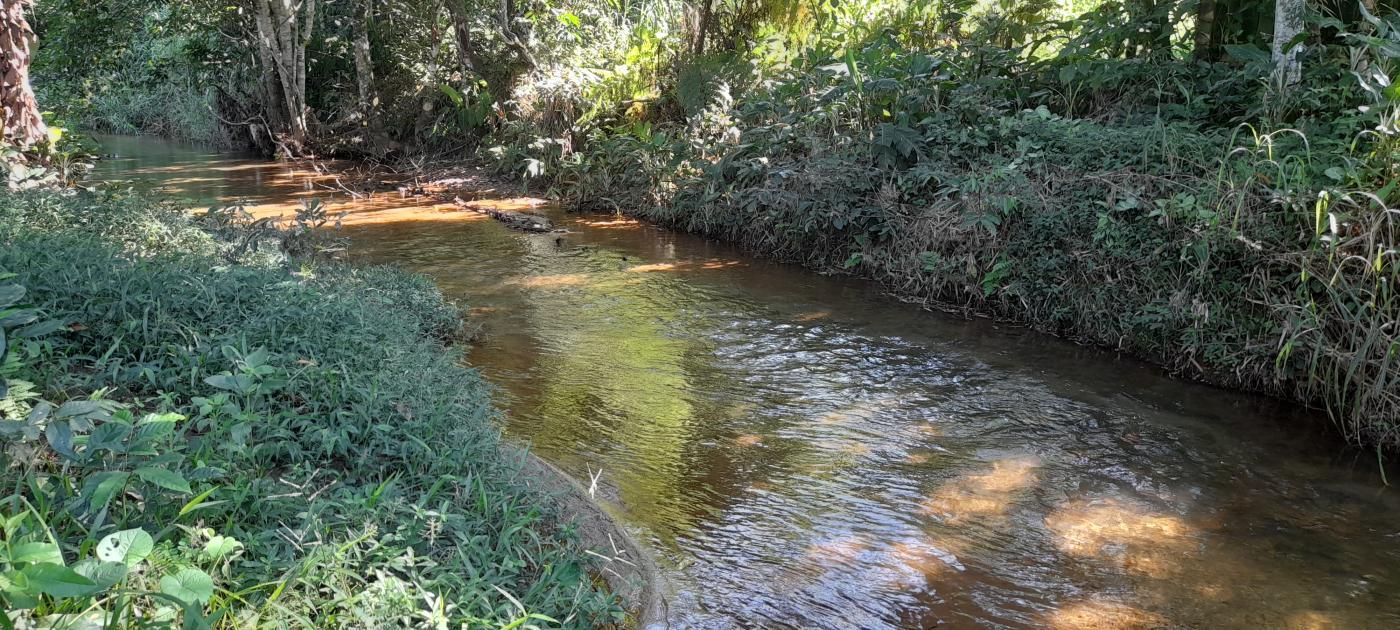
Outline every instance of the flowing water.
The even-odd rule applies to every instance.
[[[1326,435],[1321,416],[1289,404],[1173,380],[1143,364],[1013,327],[953,318],[892,301],[868,284],[753,259],[725,245],[611,216],[571,216],[530,199],[501,199],[499,205],[546,212],[567,234],[522,234],[473,213],[391,193],[352,203],[323,177],[290,166],[145,140],[107,138],[106,146],[120,157],[102,162],[98,178],[140,180],[207,203],[245,198],[259,208],[287,212],[297,200],[316,195],[352,212],[347,222],[353,259],[392,263],[433,277],[448,296],[467,300],[484,333],[470,360],[499,388],[505,431],[583,480],[597,474],[600,491],[619,504],[623,521],[652,546],[670,582],[670,618],[674,627],[1197,627],[1400,628],[1400,498],[1381,483],[1374,454],[1348,452]]]

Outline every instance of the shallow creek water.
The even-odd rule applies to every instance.
[[[932,627],[1121,627],[1400,628],[1400,497],[1381,483],[1374,455],[1344,450],[1323,431],[1324,417],[1289,404],[1174,380],[1141,363],[1012,327],[945,316],[890,300],[869,284],[751,258],[731,247],[615,217],[569,215],[527,197],[495,202],[548,214],[567,234],[522,234],[476,214],[391,192],[360,202],[297,167],[149,140],[103,138],[115,158],[102,161],[96,177],[161,187],[204,204],[243,198],[257,211],[290,214],[297,200],[315,195],[351,212],[346,224],[354,259],[395,264],[433,277],[449,297],[466,299],[484,334],[470,359],[500,391],[504,430],[584,481],[597,474],[600,491],[621,505],[621,517],[655,552],[669,581],[673,627],[927,628]]]

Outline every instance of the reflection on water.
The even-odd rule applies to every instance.
[[[620,504],[628,521],[655,546],[674,582],[673,621],[686,627],[924,627],[977,624],[996,627],[1202,627],[1383,628],[1400,626],[1400,504],[1373,473],[1374,459],[1353,457],[1320,439],[1307,414],[1288,405],[1173,381],[1138,364],[1012,328],[953,320],[886,300],[863,283],[824,277],[746,257],[731,248],[610,217],[551,215],[569,234],[528,235],[423,201],[386,196],[348,205],[354,257],[400,265],[433,276],[449,295],[468,298],[485,335],[471,358],[501,390],[506,430],[579,477],[602,468],[601,491]],[[346,196],[316,185],[322,175],[261,162],[151,150],[113,140],[133,161],[106,163],[102,177],[140,177],[209,199],[245,196],[267,207],[289,207],[308,194]]]

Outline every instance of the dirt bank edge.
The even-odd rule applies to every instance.
[[[551,497],[560,509],[562,519],[575,524],[581,539],[586,546],[597,551],[604,560],[603,575],[611,589],[620,596],[629,614],[629,626],[649,630],[669,628],[664,581],[649,550],[638,542],[613,516],[609,505],[591,496],[585,486],[575,478],[531,452],[521,449],[523,456],[522,472],[529,481]]]

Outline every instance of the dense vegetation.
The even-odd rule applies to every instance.
[[[1393,7],[1372,1],[1088,0],[1083,2],[874,0],[850,3],[761,0],[400,0],[335,3],[281,0],[224,3],[43,0],[32,11],[41,43],[33,71],[41,98],[59,119],[101,130],[154,132],[257,146],[269,152],[411,158],[423,154],[469,154],[585,207],[617,210],[739,242],[775,257],[876,277],[900,294],[1015,320],[1151,358],[1181,373],[1321,405],[1356,442],[1400,447],[1400,333],[1396,320],[1396,160],[1400,91],[1393,85],[1400,44]]]
[[[824,270],[865,274],[905,297],[1005,318],[1150,358],[1184,374],[1323,406],[1348,438],[1377,448],[1400,447],[1400,311],[1397,298],[1400,19],[1386,3],[1219,0],[874,0],[844,3],[797,0],[235,0],[40,0],[5,3],[0,21],[0,94],[9,189],[0,199],[0,465],[7,473],[0,505],[0,601],[27,620],[143,622],[182,619],[185,625],[596,625],[617,620],[617,605],[598,590],[574,538],[521,483],[499,446],[485,387],[451,346],[458,318],[426,281],[381,269],[350,269],[321,261],[314,216],[283,233],[215,211],[196,222],[148,200],[108,193],[42,191],[71,179],[78,154],[59,128],[157,134],[293,157],[330,154],[376,160],[469,156],[584,208],[626,212]]]
[[[618,605],[596,587],[586,553],[518,473],[519,456],[500,446],[487,387],[451,344],[460,329],[458,314],[426,279],[388,269],[343,267],[311,256],[288,260],[280,251],[314,254],[334,244],[307,230],[273,232],[240,219],[236,210],[213,211],[193,221],[178,207],[124,194],[36,191],[0,194],[0,349],[0,442],[4,487],[0,489],[0,597],[5,625],[56,627],[234,627],[541,626],[594,627],[618,620]]]

